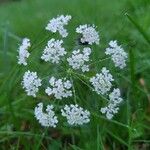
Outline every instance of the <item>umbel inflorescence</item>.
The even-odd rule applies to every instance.
[[[107,119],[112,119],[115,114],[118,113],[120,104],[123,100],[121,97],[121,93],[118,87],[113,88],[115,79],[108,68],[102,67],[100,72],[98,72],[94,75],[89,77],[84,74],[86,72],[90,72],[91,53],[92,55],[93,50],[90,46],[94,44],[99,45],[100,40],[99,33],[95,25],[90,25],[87,24],[83,25],[79,25],[75,30],[79,37],[78,45],[74,45],[74,48],[70,54],[66,48],[65,50],[63,39],[59,39],[53,38],[48,40],[47,44],[44,49],[41,53],[41,59],[47,63],[51,63],[57,65],[61,63],[65,59],[68,64],[67,77],[58,78],[53,75],[49,75],[49,83],[47,80],[47,86],[41,91],[45,91],[45,95],[55,98],[55,101],[61,101],[67,98],[74,96],[75,90],[72,78],[68,77],[72,72],[79,74],[79,71],[81,76],[86,78],[87,82],[91,85],[93,91],[107,100],[107,105],[99,108],[99,112],[106,115]],[[44,105],[41,101],[35,108],[34,113],[36,118],[41,125],[45,127],[55,127],[58,125],[59,119],[56,115],[60,115],[66,119],[68,124],[72,126],[77,126],[89,123],[90,121],[90,111],[87,110],[79,105],[76,100],[72,102],[61,107],[56,114],[55,107],[51,104],[46,106],[45,112],[44,109]],[[39,77],[37,72],[33,72],[29,70],[24,73],[22,83],[21,83],[27,95],[31,96],[36,97],[43,84],[44,78]],[[116,40],[109,41],[109,47],[105,51],[106,56],[108,55],[111,60],[118,69],[123,69],[126,65],[126,61],[128,56],[124,49],[120,46]],[[53,33],[58,32],[61,37],[65,39],[68,35],[68,32],[66,28],[68,24],[72,17],[69,15],[62,15],[50,20],[45,29]],[[30,55],[29,50],[31,46],[30,40],[28,38],[24,38],[19,48],[18,64],[26,66]],[[80,44],[83,47],[79,47]]]

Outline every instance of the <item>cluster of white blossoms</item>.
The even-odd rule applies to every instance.
[[[81,69],[83,73],[84,72],[90,71],[89,70],[89,65],[88,65],[85,63],[89,61],[89,57],[91,53],[91,49],[87,47],[85,48],[83,48],[83,52],[81,53],[80,49],[76,50],[75,49],[72,53],[72,56],[68,58],[67,59],[68,62],[71,67],[76,70]]]
[[[30,72],[29,69],[26,73],[25,71],[25,74],[24,74],[22,83],[23,87],[25,90],[27,94],[27,95],[31,96],[36,97],[36,94],[39,90],[40,85],[41,87],[41,79],[39,78],[38,77],[36,72]]]
[[[22,64],[26,66],[27,64],[27,58],[29,57],[30,53],[28,51],[29,47],[31,46],[30,41],[28,38],[24,38],[21,45],[20,44],[19,50],[18,63],[18,64]]]
[[[89,119],[90,115],[90,112],[86,110],[85,110],[81,107],[80,107],[76,104],[77,105],[70,104],[72,105],[65,105],[65,106],[62,110],[61,108],[62,116],[63,116],[67,118],[67,120],[68,124],[73,125],[80,125],[90,122],[90,117]]]
[[[96,43],[98,46],[99,42],[100,38],[99,40],[99,34],[98,33],[95,29],[95,26],[93,25],[91,26],[86,24],[84,25],[80,25],[80,26],[76,28],[76,32],[82,34],[81,36],[82,36],[80,40],[81,40],[81,43],[87,43],[91,45],[94,43]]]
[[[41,55],[41,59],[45,60],[47,63],[48,61],[54,63],[59,63],[60,60],[62,56],[63,56],[68,53],[64,50],[66,49],[62,47],[63,42],[62,40],[58,40],[52,39],[48,41],[46,48],[45,48],[42,57]]]
[[[72,91],[70,90],[72,87],[72,83],[68,80],[64,79],[66,78],[58,79],[58,81],[55,77],[51,77],[49,81],[50,87],[47,87],[45,91],[49,96],[51,95],[55,95],[53,96],[57,99],[60,99],[70,97],[72,96]]]
[[[122,68],[126,67],[126,61],[128,57],[128,56],[127,54],[121,46],[118,46],[117,41],[110,41],[109,44],[109,48],[106,48],[105,54],[107,55],[111,55],[111,58],[115,65],[115,67],[119,67],[120,69],[124,69]]]
[[[91,85],[92,84],[94,87],[94,91],[95,91],[99,94],[107,94],[107,92],[109,92],[112,86],[112,81],[114,81],[113,76],[108,72],[110,71],[105,68],[107,67],[103,67],[101,71],[102,72],[98,74],[98,72],[94,77],[90,78]]]
[[[67,120],[68,124],[76,126],[79,125],[85,124],[89,122],[90,120],[90,112],[86,110],[85,110],[81,107],[80,107],[76,104],[77,105],[70,104],[72,105],[65,105],[63,109],[61,109],[61,112],[62,116],[67,118]],[[48,105],[46,106],[46,110],[47,111],[43,112],[43,103],[39,103],[35,108],[34,113],[36,118],[39,122],[42,125],[40,126],[49,127],[54,127],[54,128],[56,127],[58,123],[58,119],[53,109],[54,109],[54,106],[52,105]]]
[[[90,56],[93,50],[89,47],[93,44],[99,44],[100,39],[99,34],[96,30],[96,25],[91,25],[86,24],[80,25],[76,28],[76,33],[79,33],[79,42],[75,42],[75,47],[69,57],[67,51],[63,46],[63,40],[51,38],[47,43],[42,53],[41,59],[47,62],[57,64],[65,60],[70,67],[72,67],[65,70],[67,78],[56,78],[52,75],[49,80],[48,86],[43,85],[45,92],[48,96],[52,96],[56,99],[62,100],[63,98],[67,98],[73,100],[69,97],[75,96],[77,98],[75,94],[75,88],[73,85],[72,76],[75,75],[70,73],[70,70],[82,71],[82,73],[89,72],[90,70],[89,64],[90,60]],[[120,103],[123,101],[119,88],[115,89],[112,88],[114,79],[109,70],[105,67],[103,67],[100,73],[98,73],[87,81],[90,82],[93,87],[93,89],[97,94],[105,96],[106,98],[109,97],[108,104],[107,106],[100,109],[101,113],[106,115],[107,119],[112,119],[115,114],[118,113]],[[69,105],[65,105],[60,111],[61,115],[66,118],[69,125],[74,126],[82,125],[90,122],[90,112],[87,110],[85,110],[77,104],[75,99],[75,104],[70,104],[71,102],[69,100]],[[55,114],[53,105],[47,105],[46,110],[47,111],[43,111],[43,103],[39,103],[35,108],[34,113],[36,118],[42,126],[47,127],[56,127],[58,123],[57,117]],[[126,66],[127,54],[121,46],[118,46],[117,41],[109,41],[109,48],[106,48],[105,54],[110,56],[116,67],[122,69]],[[40,86],[42,86],[42,80],[38,77],[36,72],[26,71],[23,77],[22,84],[24,91],[30,96],[36,97],[38,91]],[[69,15],[61,15],[50,20],[45,29],[54,33],[59,32],[62,38],[66,37],[68,36],[68,32],[65,27],[69,22],[72,17]],[[18,64],[23,64],[25,67],[27,64],[27,59],[30,54],[28,50],[31,46],[29,38],[24,38],[22,43],[19,48]],[[80,75],[85,78],[86,81],[89,77],[82,74]],[[84,82],[88,87],[88,84],[85,80]],[[46,78],[44,76],[43,80]],[[69,80],[66,79],[69,77]],[[83,46],[86,45],[86,47]]]
[[[104,114],[106,114],[106,117],[109,119],[113,119],[111,118],[115,115],[114,114],[118,113],[119,108],[119,104],[124,100],[121,98],[121,94],[119,89],[117,88],[118,89],[114,89],[112,93],[109,94],[109,102],[108,106],[101,108],[101,110],[100,111]]]
[[[40,103],[36,106],[38,107],[35,107],[34,113],[36,118],[42,126],[47,127],[53,127],[55,128],[58,122],[57,116],[55,116],[55,112],[53,110],[54,106],[52,105],[47,105],[46,109],[46,113],[44,112],[43,111],[43,103]]]
[[[57,16],[57,18],[54,18],[50,20],[46,27],[46,30],[48,30],[54,33],[56,33],[58,31],[61,36],[63,37],[67,37],[68,36],[68,32],[67,31],[64,27],[66,25],[67,25],[71,18],[71,16],[69,15],[63,16],[65,15],[60,15],[62,16]]]

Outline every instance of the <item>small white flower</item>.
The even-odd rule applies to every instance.
[[[21,65],[22,63],[25,67],[27,65],[27,61],[26,63],[28,56],[29,58],[30,53],[28,51],[29,47],[31,46],[30,41],[28,38],[24,38],[21,45],[20,44],[19,50],[18,63],[19,64]]]
[[[46,27],[46,30],[48,30],[54,33],[56,33],[58,31],[61,36],[63,37],[67,37],[68,33],[66,29],[65,30],[64,26],[69,24],[67,23],[70,21],[71,17],[70,15],[65,15],[67,16],[62,15],[61,16],[57,16],[57,18],[54,18],[50,20]]]
[[[108,93],[106,92],[109,92],[112,86],[112,83],[110,82],[114,81],[113,77],[112,76],[109,72],[110,71],[105,68],[107,67],[103,67],[101,71],[102,72],[98,74],[98,72],[95,77],[90,78],[90,81],[94,87],[94,90],[99,94],[103,94],[101,95],[106,94]]]
[[[22,86],[23,84],[23,90],[24,88],[28,96],[29,95],[35,97],[36,97],[36,93],[40,90],[37,88],[41,86],[41,79],[39,79],[36,72],[32,72],[29,71],[25,72],[25,73],[23,77]]]
[[[118,113],[119,108],[119,104],[124,100],[119,96],[121,96],[120,91],[119,89],[114,89],[112,93],[109,94],[109,102],[108,106],[101,108],[101,110],[100,111],[104,114],[106,114],[106,116],[108,119],[112,119],[114,115],[114,114]]]
[[[95,30],[95,26],[93,25],[91,26],[86,24],[84,25],[80,25],[80,26],[76,28],[76,32],[82,34],[81,41],[82,43],[86,43],[86,42],[91,45],[94,43],[96,43],[98,45],[99,44],[99,40],[100,40],[98,32]]]
[[[49,81],[50,85],[50,87],[47,87],[45,91],[49,96],[51,95],[55,95],[53,96],[57,99],[60,99],[70,97],[72,96],[72,91],[70,90],[72,87],[72,83],[68,80],[64,79],[66,78],[60,79],[57,80],[55,77],[51,77]]]
[[[36,118],[42,126],[47,127],[53,127],[55,128],[58,122],[57,116],[55,116],[55,112],[53,110],[54,106],[53,108],[53,105],[47,105],[46,109],[46,113],[44,112],[43,111],[43,103],[39,103],[35,109],[34,113]]]
[[[62,116],[63,116],[67,118],[67,120],[68,124],[73,125],[80,125],[90,122],[90,117],[89,119],[90,115],[90,112],[86,110],[83,110],[83,108],[78,106],[76,103],[76,105],[70,104],[72,105],[65,105],[65,106],[62,110],[61,108]]]
[[[105,54],[107,55],[111,55],[111,58],[115,65],[115,67],[119,67],[120,69],[124,69],[122,68],[126,67],[126,61],[128,57],[128,56],[127,54],[121,46],[118,46],[117,41],[110,41],[109,44],[109,48],[106,48]]]
[[[89,61],[89,57],[91,53],[91,49],[87,47],[85,49],[84,47],[82,54],[79,49],[77,50],[75,50],[72,52],[72,56],[68,58],[67,59],[68,62],[71,67],[76,70],[81,69],[83,73],[84,72],[88,72],[89,70],[89,65],[88,65],[85,63]]]
[[[123,99],[121,98],[121,94],[119,89],[117,88],[118,89],[114,89],[112,93],[109,94],[109,98],[111,102],[111,103],[116,104],[117,104],[121,103]]]
[[[66,53],[65,48],[62,47],[63,42],[62,40],[58,40],[53,39],[49,40],[47,45],[45,49],[44,48],[43,56],[42,54],[41,59],[45,60],[46,62],[50,61],[48,62],[57,63],[55,64],[59,63],[62,56],[66,55],[67,51]]]

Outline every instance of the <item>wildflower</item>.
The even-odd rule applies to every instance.
[[[72,96],[72,91],[70,90],[72,87],[72,83],[68,80],[65,79],[67,78],[59,79],[58,80],[54,77],[51,77],[49,81],[50,85],[50,87],[47,87],[45,91],[49,96],[51,95],[55,95],[53,96],[57,99],[60,99],[70,97]]]
[[[76,28],[76,32],[82,34],[81,40],[81,44],[82,42],[83,44],[87,42],[88,44],[93,45],[91,44],[96,43],[98,46],[100,38],[99,37],[98,33],[95,29],[95,26],[93,25],[91,26],[86,24],[84,25],[80,25],[80,26]]]
[[[106,114],[106,117],[109,119],[113,119],[111,118],[115,115],[114,114],[118,113],[119,108],[119,104],[124,100],[119,96],[121,96],[120,91],[119,89],[114,89],[112,93],[109,94],[109,102],[108,106],[101,108],[101,110],[100,111],[104,114]]]
[[[68,124],[73,125],[84,125],[82,124],[86,123],[90,122],[90,117],[89,119],[90,115],[90,112],[86,110],[83,110],[83,108],[78,106],[76,103],[76,105],[70,104],[72,105],[65,105],[65,106],[62,110],[61,108],[62,116],[63,116],[67,118],[67,120]]]
[[[63,37],[67,37],[68,33],[66,29],[65,30],[64,26],[67,25],[71,18],[71,16],[69,15],[63,16],[65,15],[60,15],[62,16],[57,16],[57,18],[55,18],[51,19],[46,27],[46,30],[48,30],[54,33],[56,33],[58,31],[61,36]]]
[[[26,59],[29,57],[30,53],[28,52],[28,48],[31,46],[30,41],[28,38],[24,38],[21,45],[20,44],[19,50],[18,63],[19,64],[21,65],[22,63],[25,67],[27,64],[26,60],[27,61]]]
[[[43,111],[43,103],[39,103],[35,109],[34,113],[36,118],[42,126],[47,127],[53,127],[55,128],[58,122],[57,116],[55,116],[55,112],[53,110],[54,106],[53,108],[53,105],[47,105],[46,109],[46,113],[44,112]]]
[[[48,62],[57,63],[55,64],[59,63],[61,57],[65,55],[67,52],[66,53],[65,48],[62,47],[63,41],[61,40],[56,40],[52,38],[53,39],[49,40],[47,45],[45,49],[44,48],[43,56],[42,54],[41,59],[45,60],[46,62],[50,61]]]
[[[25,73],[23,77],[22,86],[23,84],[23,90],[24,88],[27,93],[27,95],[32,95],[30,96],[36,97],[36,93],[38,92],[38,87],[42,86],[41,85],[41,79],[39,79],[36,72],[32,72],[29,71],[25,72]]]
[[[124,69],[122,68],[126,67],[126,61],[128,57],[127,54],[121,46],[118,46],[117,41],[110,41],[109,44],[109,48],[106,48],[105,54],[107,55],[111,55],[111,58],[115,65],[115,67],[119,67],[120,69]]]
[[[88,65],[85,63],[89,61],[89,57],[91,53],[91,49],[87,47],[85,48],[84,48],[82,53],[81,54],[80,49],[76,50],[75,49],[72,53],[72,56],[68,58],[67,59],[68,62],[71,67],[76,70],[81,69],[83,73],[84,72],[90,71],[89,70],[89,65]]]
[[[107,94],[107,92],[109,92],[112,86],[112,83],[110,82],[114,81],[113,77],[112,76],[109,72],[110,71],[105,68],[107,67],[103,67],[101,71],[102,72],[98,74],[98,72],[95,77],[90,78],[90,81],[94,87],[94,91],[95,91],[99,94]]]
[[[91,51],[90,45],[94,44],[98,45],[100,41],[100,37],[95,25],[83,24],[85,25],[80,25],[76,28],[76,32],[79,36],[78,37],[78,46],[89,45],[81,49],[74,49],[69,57],[67,57],[67,61],[69,68],[66,73],[71,75],[73,70],[77,70],[81,72],[86,72],[90,71],[90,67],[89,63],[92,49]],[[98,94],[106,96],[109,100],[106,106],[102,107],[100,110],[101,113],[105,115],[108,119],[112,119],[115,114],[118,113],[120,104],[123,100],[119,89],[115,89],[110,93],[113,85],[112,84],[114,80],[109,70],[105,67],[103,67],[100,72],[95,75],[96,76],[91,77],[89,81],[93,87],[93,91],[94,91]],[[72,96],[76,93],[73,85],[73,81],[65,78],[56,78],[52,76],[49,80],[48,86],[45,88],[45,92],[48,96],[52,96],[56,99],[62,100],[64,98],[68,98]],[[76,126],[86,124],[90,122],[90,113],[88,110],[84,109],[77,104],[70,104],[64,106],[61,110],[61,114],[66,119],[68,124],[72,126]],[[62,61],[63,58],[67,55],[67,51],[63,45],[63,40],[58,40],[52,37],[47,43],[42,53],[41,59],[46,62],[51,62],[49,63],[57,64]],[[34,113],[36,118],[41,125],[45,127],[56,127],[58,123],[58,119],[55,114],[53,105],[47,105],[43,111],[43,103],[39,103],[34,109]],[[117,41],[109,41],[109,48],[106,48],[105,54],[110,56],[112,60],[116,67],[123,69],[126,65],[126,63],[128,56],[122,47],[117,44]],[[38,76],[36,72],[32,72],[28,70],[24,73],[22,83],[23,88],[27,94],[31,96],[36,97],[37,94],[41,85],[42,80]],[[65,15],[61,15],[51,19],[45,28],[47,30],[53,33],[59,32],[60,36],[64,38],[68,36],[68,32],[66,28],[68,24],[72,17],[69,15],[63,16]],[[28,50],[31,46],[29,38],[24,38],[19,48],[18,64],[27,65],[27,59],[30,54]],[[89,77],[83,76],[87,79]]]

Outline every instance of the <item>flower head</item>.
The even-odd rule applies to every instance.
[[[73,49],[72,54],[67,58],[67,51],[64,47],[63,40],[60,40],[53,38],[48,41],[42,53],[41,58],[43,61],[52,63],[57,64],[61,62],[65,57],[69,67],[65,72],[67,77],[69,76],[71,79],[67,81],[67,78],[60,78],[50,77],[47,87],[43,89],[45,89],[45,93],[49,96],[61,100],[66,98],[71,99],[70,97],[74,95],[76,99],[76,93],[75,88],[73,85],[73,80],[70,76],[75,73],[71,71],[74,70],[84,73],[90,71],[90,58],[92,51],[90,47],[94,44],[98,45],[100,42],[100,38],[99,33],[95,25],[83,24],[85,25],[79,25],[76,29],[76,34],[78,34],[78,40],[75,44],[75,49]],[[77,74],[82,76],[85,79],[89,79],[90,83],[93,87],[92,89],[98,94],[109,99],[107,105],[100,109],[101,113],[105,115],[108,119],[112,119],[115,114],[118,113],[120,104],[123,100],[119,89],[115,89],[110,93],[112,89],[112,85],[114,80],[112,75],[106,67],[102,67],[101,72],[95,74],[94,76],[90,78],[82,74]],[[61,115],[66,119],[68,124],[72,126],[76,126],[86,124],[90,122],[90,113],[88,110],[84,109],[77,104],[70,104],[64,106],[61,110]],[[39,103],[34,110],[34,114],[36,118],[41,125],[45,127],[56,127],[58,123],[58,119],[55,114],[53,105],[47,105],[45,110],[43,110],[43,103]],[[116,67],[123,69],[126,65],[126,61],[128,56],[122,47],[117,44],[117,41],[109,41],[109,48],[106,48],[105,54],[110,56],[112,60]],[[36,72],[32,72],[28,70],[24,73],[22,83],[23,88],[27,94],[31,96],[36,97],[40,87],[42,80],[38,76]],[[61,15],[50,20],[45,29],[53,33],[57,33],[63,38],[68,37],[68,32],[66,28],[68,24],[72,17],[69,15]],[[27,65],[27,59],[30,54],[27,50],[31,47],[30,40],[26,38],[24,38],[19,48],[18,64]],[[56,65],[54,72],[58,71]],[[85,81],[84,83],[89,87],[90,87]],[[86,48],[82,46],[88,45]],[[47,78],[46,76],[42,79]],[[84,48],[78,48],[82,47]]]
[[[110,82],[114,81],[113,77],[112,76],[109,72],[109,70],[107,70],[104,66],[101,71],[102,72],[98,74],[98,72],[95,77],[90,78],[90,81],[94,87],[94,90],[99,94],[103,94],[101,95],[106,94],[108,93],[106,92],[109,92],[112,86],[112,83]]]
[[[71,18],[71,16],[69,15],[63,16],[65,15],[60,15],[62,16],[57,16],[57,18],[54,18],[50,20],[46,27],[46,30],[48,30],[54,33],[58,31],[61,36],[63,37],[67,37],[68,33],[66,29],[65,30],[64,26],[67,25]]]
[[[76,105],[70,104],[72,105],[65,105],[65,106],[62,110],[61,108],[62,116],[63,116],[67,118],[67,120],[68,124],[73,125],[82,125],[82,124],[90,122],[90,117],[89,119],[90,115],[90,112],[86,110],[83,110],[83,108],[78,106],[76,103]]]
[[[72,56],[68,58],[67,59],[68,62],[71,67],[76,70],[81,69],[83,73],[84,72],[89,71],[89,65],[88,65],[85,63],[89,61],[89,57],[91,53],[91,49],[87,47],[85,49],[84,47],[82,54],[78,48],[78,50],[74,50],[72,53]]]
[[[51,95],[55,95],[53,96],[57,99],[60,99],[70,97],[72,96],[72,91],[70,90],[72,87],[72,83],[68,80],[64,79],[66,78],[60,79],[57,80],[55,77],[51,77],[49,81],[50,85],[50,87],[47,87],[45,91],[49,96]]]
[[[109,119],[113,119],[111,118],[115,115],[114,114],[118,113],[119,108],[119,104],[124,100],[119,96],[121,96],[120,91],[119,89],[114,89],[112,93],[109,94],[109,102],[108,106],[101,108],[101,110],[100,111],[104,114],[106,114],[106,117]]]
[[[37,88],[41,86],[41,79],[39,79],[36,72],[32,72],[28,71],[26,72],[24,73],[26,74],[24,74],[22,83],[23,87],[27,93],[27,95],[32,95],[30,96],[36,97],[36,93],[37,93],[39,89]]]
[[[126,65],[126,61],[128,57],[127,54],[121,46],[118,46],[117,41],[110,41],[109,44],[109,48],[106,48],[105,54],[107,55],[111,55],[111,58],[115,65],[115,67],[120,67],[118,68],[123,69]]]
[[[86,24],[84,25],[80,25],[80,26],[76,28],[76,32],[82,34],[81,41],[81,43],[86,43],[86,42],[91,45],[94,43],[96,43],[98,46],[99,42],[99,39],[100,41],[98,33],[95,29],[95,26],[93,25],[91,26]]]
[[[30,53],[28,52],[28,48],[31,46],[30,41],[28,38],[24,38],[21,45],[20,44],[19,50],[18,63],[19,64],[23,64],[25,66],[27,65],[27,61],[26,63],[28,56],[29,58]]]
[[[56,127],[56,126],[58,122],[57,116],[55,116],[55,112],[53,110],[54,106],[53,108],[53,105],[47,105],[46,109],[46,113],[44,112],[43,111],[43,103],[39,103],[35,109],[34,113],[36,118],[42,126],[47,127]]]
[[[66,53],[65,48],[62,47],[63,42],[62,40],[58,40],[53,39],[49,40],[47,45],[45,49],[44,48],[43,56],[42,54],[41,59],[45,60],[46,62],[48,61],[54,63],[59,63],[61,57],[65,55],[67,52]]]

